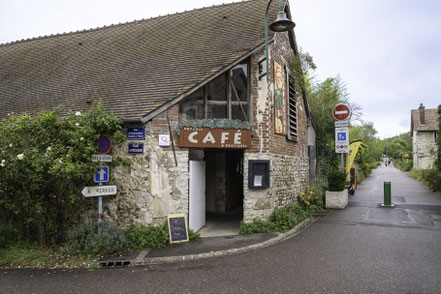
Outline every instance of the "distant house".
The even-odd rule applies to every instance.
[[[438,122],[437,109],[426,109],[421,102],[419,109],[411,109],[411,126],[412,142],[413,164],[414,169],[424,169],[431,168],[435,160],[437,148],[436,142],[438,127]]]
[[[264,15],[268,0],[253,0],[216,6],[89,30],[36,38],[0,45],[0,119],[10,113],[34,113],[59,106],[64,110],[87,111],[96,101],[123,119],[128,142],[121,146],[112,147],[113,155],[132,159],[132,166],[111,168],[110,183],[118,185],[118,195],[104,200],[104,217],[121,224],[131,221],[146,224],[161,222],[171,213],[186,213],[189,217],[190,225],[195,231],[205,224],[205,216],[213,212],[227,220],[238,214],[240,220],[251,221],[255,218],[268,218],[274,209],[295,201],[315,174],[315,131],[305,92],[296,87],[288,66],[290,58],[298,54],[294,30],[277,33],[269,31],[269,80],[266,75],[265,58]],[[269,8],[268,18],[272,23],[280,7],[275,0]],[[291,15],[289,4],[284,7],[289,19]]]

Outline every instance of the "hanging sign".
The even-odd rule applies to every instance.
[[[251,130],[237,129],[222,129],[198,128],[196,129],[192,128],[184,127],[180,130],[179,141],[179,146],[182,147],[213,148],[249,148],[251,145]]]
[[[143,127],[129,127],[128,129],[127,127],[127,132],[126,136],[127,140],[145,140],[145,128]]]

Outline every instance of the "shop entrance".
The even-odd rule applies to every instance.
[[[190,224],[192,219],[197,218],[201,219],[203,213],[205,223],[199,231],[202,237],[229,235],[238,234],[240,222],[243,218],[243,150],[204,149],[200,150],[199,157],[203,154],[203,158],[204,164],[199,164],[205,166],[205,197],[202,201],[200,193],[190,193]],[[197,212],[192,213],[192,202],[195,208],[199,204],[203,205],[205,201],[205,211],[200,207]],[[190,174],[190,188],[197,178],[192,178],[192,174]],[[198,182],[203,182],[200,174]]]

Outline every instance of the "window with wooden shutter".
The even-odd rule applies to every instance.
[[[288,119],[288,135],[287,133],[288,140],[296,141],[297,143],[298,137],[298,122],[297,109],[296,96],[295,83],[293,78],[289,77],[288,78],[288,107],[287,111],[288,111],[287,115]]]

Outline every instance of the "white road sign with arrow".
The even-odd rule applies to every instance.
[[[88,197],[94,197],[105,196],[116,195],[117,193],[117,186],[115,185],[101,185],[99,186],[89,186],[83,187],[83,188],[80,192],[83,196]]]

